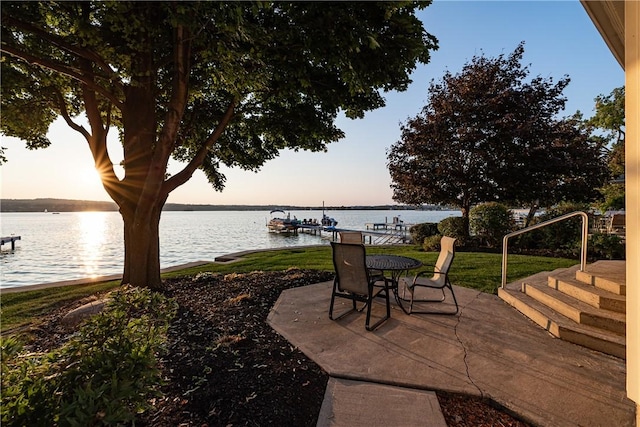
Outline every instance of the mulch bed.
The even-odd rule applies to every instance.
[[[164,293],[178,302],[178,312],[170,327],[168,335],[168,353],[162,358],[162,370],[166,381],[162,388],[163,397],[154,400],[154,410],[141,415],[136,425],[149,426],[315,426],[329,376],[296,348],[270,328],[266,319],[282,290],[334,279],[332,273],[292,269],[284,272],[262,272],[223,275],[206,273],[192,277],[166,280]],[[448,427],[512,426],[526,427],[526,424],[482,399],[437,392]],[[48,316],[44,323],[33,331],[33,349],[49,348],[64,339],[65,333],[58,321],[71,307],[65,307]]]

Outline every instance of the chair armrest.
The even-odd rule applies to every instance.
[[[422,270],[418,271],[415,275],[415,277],[421,276],[425,274],[429,274],[433,273],[438,269],[434,266],[436,265],[423,264],[422,267],[426,267],[430,269],[426,270]]]
[[[422,265],[427,267],[431,267],[433,269],[427,270],[422,270],[416,273],[413,280],[413,284],[415,284],[418,277],[422,276],[426,274],[435,274],[440,273],[438,274],[443,274],[447,277],[448,273],[443,272],[438,269],[435,265]]]

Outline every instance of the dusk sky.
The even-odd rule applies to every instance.
[[[572,81],[563,93],[569,99],[562,116],[569,116],[579,110],[587,117],[594,115],[594,98],[601,94],[608,95],[613,89],[624,85],[624,73],[604,42],[579,1],[437,1],[419,13],[427,31],[438,38],[440,49],[432,53],[431,62],[416,69],[412,76],[413,83],[407,92],[386,94],[387,107],[370,112],[361,120],[338,119],[338,125],[347,134],[344,139],[329,146],[326,153],[283,151],[278,159],[268,162],[258,173],[224,169],[228,184],[222,193],[216,192],[208,183],[202,172],[198,171],[190,181],[173,192],[168,199],[168,203],[211,204],[253,204],[319,206],[324,201],[327,206],[392,204],[391,180],[386,165],[386,154],[390,146],[400,138],[400,124],[417,115],[427,101],[427,88],[431,79],[439,80],[447,69],[455,74],[475,55],[497,56],[510,54],[522,40],[525,44],[524,64],[530,64],[531,76],[551,77],[556,81],[567,74]],[[49,130],[52,147],[35,151],[25,150],[23,141],[3,136],[0,145],[6,148],[7,163],[1,167],[1,197],[6,199],[57,198],[95,200],[110,200],[98,179],[86,141],[59,119]],[[115,165],[122,161],[115,129],[111,132],[110,151]],[[172,163],[169,172],[174,174],[181,169],[180,164]]]

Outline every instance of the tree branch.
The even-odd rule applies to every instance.
[[[69,127],[81,134],[85,139],[89,139],[90,135],[84,127],[74,122],[71,118],[66,107],[63,96],[58,89],[55,89],[56,95],[59,105],[60,113]]]
[[[104,59],[94,51],[69,43],[63,38],[55,34],[49,33],[33,25],[14,18],[10,16],[3,16],[3,23],[33,34],[38,36],[44,40],[47,40],[59,48],[83,58],[87,59],[94,63],[102,70],[106,73],[105,79],[109,80],[112,84],[122,91],[123,87],[122,83],[119,81],[119,77]]]
[[[237,99],[234,99],[229,105],[225,113],[217,127],[207,139],[200,147],[198,151],[191,161],[186,165],[184,169],[164,182],[163,186],[163,190],[168,194],[176,188],[185,183],[189,180],[198,167],[202,165],[209,149],[219,139],[226,127],[233,117]]]
[[[22,60],[30,64],[35,65],[58,72],[73,79],[83,83],[93,90],[99,93],[103,96],[108,99],[115,105],[122,109],[122,103],[116,96],[101,86],[97,84],[91,79],[92,75],[88,76],[82,75],[80,71],[56,61],[40,58],[22,51],[3,42],[0,48],[0,51]]]
[[[187,105],[188,93],[191,46],[188,35],[183,26],[177,26],[175,33],[176,41],[174,51],[174,72],[172,84],[172,94],[169,103],[163,126],[159,136],[160,147],[163,147],[158,152],[162,161],[166,164],[175,146],[179,127],[184,115],[184,111]]]

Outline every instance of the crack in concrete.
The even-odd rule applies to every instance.
[[[464,343],[458,334],[458,327],[461,321],[463,314],[464,309],[471,304],[480,297],[481,293],[479,293],[463,307],[460,307],[459,315],[457,317],[457,321],[454,327],[454,333],[464,352],[463,360],[465,367],[466,374],[468,379],[478,391],[481,397],[485,397],[483,390],[476,384],[472,378],[469,370],[469,366],[467,361],[468,355],[467,349]]]

